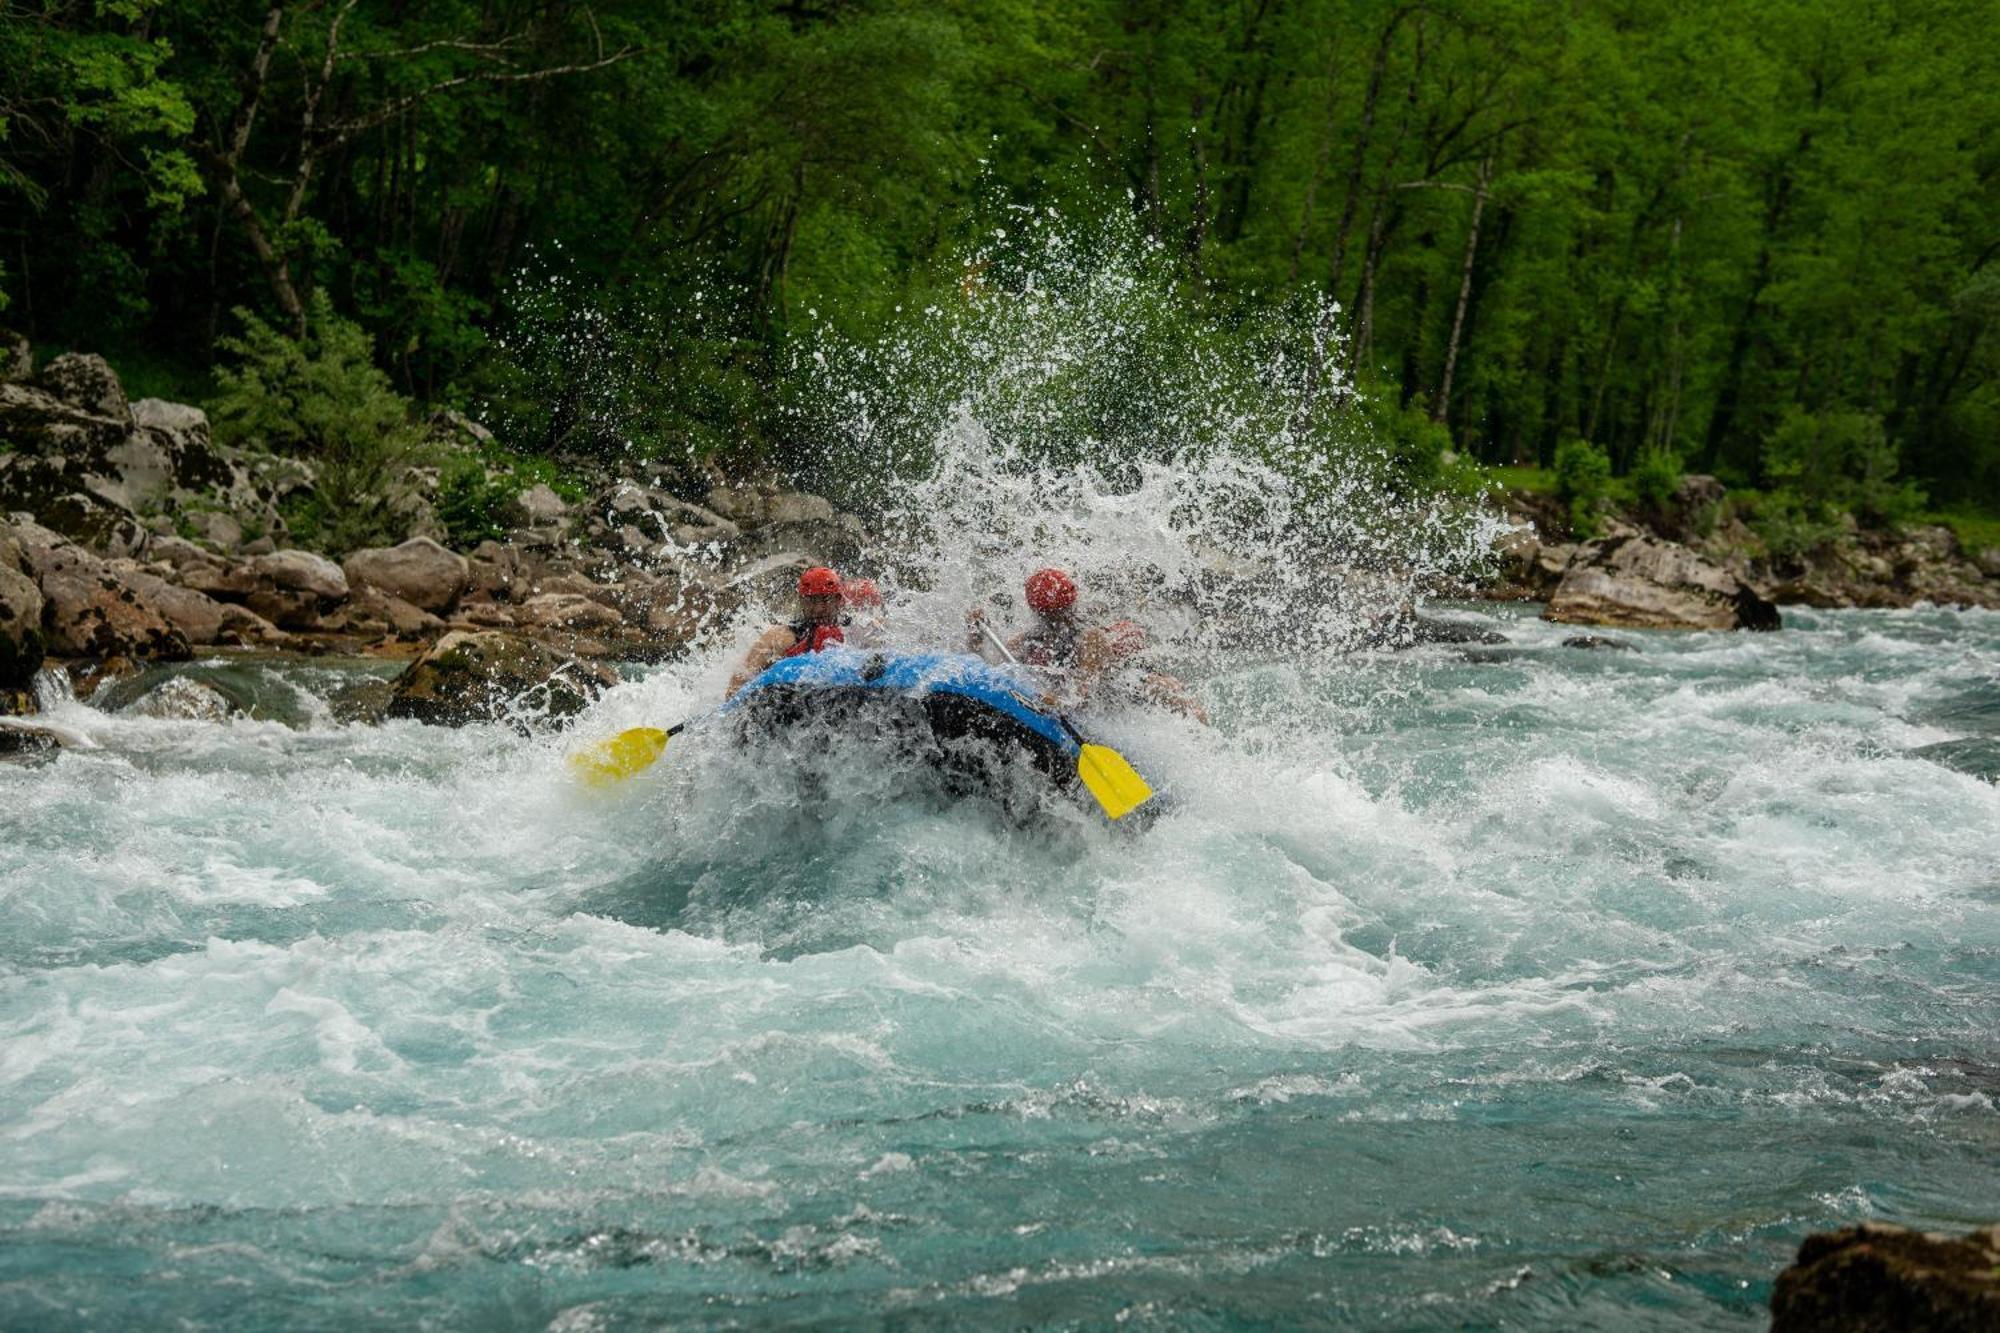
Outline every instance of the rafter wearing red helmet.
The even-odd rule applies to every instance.
[[[866,578],[849,578],[842,584],[842,599],[845,612],[846,642],[852,647],[870,651],[887,646],[887,612],[884,597],[874,580]]]
[[[840,577],[831,567],[815,566],[801,573],[797,586],[799,617],[789,624],[771,625],[756,638],[729,684],[726,694],[733,695],[746,683],[781,658],[804,655],[842,644],[846,640],[843,624],[843,585]]]

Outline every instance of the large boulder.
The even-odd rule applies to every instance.
[[[1778,609],[1737,576],[1709,562],[1684,546],[1644,536],[1626,535],[1583,543],[1571,558],[1543,613],[1549,621],[1635,628],[1772,630],[1780,626]]]
[[[1988,1226],[1961,1239],[1877,1223],[1865,1224],[1807,1236],[1795,1262],[1778,1277],[1772,1294],[1772,1333],[1896,1333],[1904,1329],[1941,1333],[1983,1333],[2000,1327],[2000,1225]]]
[[[5,382],[29,379],[33,373],[33,353],[31,344],[26,336],[13,329],[0,328],[0,382]]]
[[[45,602],[35,582],[19,568],[19,550],[11,539],[0,537],[0,692],[27,689],[45,656],[42,620]]]
[[[427,537],[415,537],[392,548],[372,548],[354,552],[342,563],[346,578],[352,586],[373,588],[432,614],[447,612],[467,589],[470,573],[468,560]]]
[[[27,509],[45,526],[103,548],[112,529],[139,514],[227,512],[267,529],[279,527],[275,488],[258,480],[238,459],[212,442],[206,417],[197,409],[150,398],[128,405],[114,375],[99,357],[60,357],[31,382],[0,382],[0,437],[14,448],[0,455],[0,492],[9,508]]]
[[[322,627],[328,631],[376,639],[394,638],[409,641],[429,639],[443,632],[447,626],[440,618],[399,598],[372,588],[365,588],[356,592],[340,610],[324,622]]]
[[[175,629],[179,630],[193,647],[220,644],[278,644],[287,638],[272,623],[245,606],[219,600],[193,588],[169,580],[160,572],[170,568],[162,562],[149,568],[130,561],[112,561],[107,564],[125,584],[152,603]]]
[[[454,726],[472,722],[506,721],[521,725],[565,720],[581,711],[599,690],[617,682],[617,675],[607,668],[566,657],[532,639],[504,631],[452,631],[437,641],[398,677],[387,711],[388,716]]]
[[[240,599],[251,611],[285,629],[309,631],[319,629],[324,617],[348,597],[349,587],[341,567],[323,556],[302,550],[286,549],[259,555],[250,560],[247,571],[255,581],[254,589]],[[232,571],[229,578],[240,579],[242,571]],[[202,589],[214,593],[209,586]]]
[[[99,417],[124,422],[130,422],[131,412],[125,392],[117,375],[104,358],[96,354],[72,352],[60,355],[46,365],[35,378],[39,387],[63,402],[73,405]]]
[[[325,557],[303,550],[287,549],[256,557],[251,562],[251,570],[279,590],[306,593],[337,603],[348,595],[350,585],[341,567]]]
[[[51,530],[26,522],[0,533],[0,541],[11,535],[18,550],[21,571],[34,579],[44,600],[43,621],[46,652],[59,656],[175,660],[190,657],[189,639],[169,622],[158,607],[136,590],[111,565]]]
[[[1522,524],[1510,529],[1494,546],[1498,575],[1487,591],[1487,596],[1512,600],[1545,600],[1559,583],[1577,549],[1574,543],[1544,543],[1533,526]]]

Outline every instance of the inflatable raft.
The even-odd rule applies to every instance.
[[[796,737],[803,728],[868,735],[931,763],[953,788],[984,787],[997,795],[1003,768],[1024,763],[1040,774],[1045,788],[1075,789],[1080,744],[1061,720],[1030,702],[1036,688],[1030,674],[1017,668],[996,667],[973,655],[899,654],[836,649],[779,661],[746,684],[722,710],[744,738]]]

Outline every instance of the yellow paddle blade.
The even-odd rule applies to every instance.
[[[1117,821],[1152,797],[1152,789],[1123,756],[1109,747],[1086,743],[1081,746],[1078,757],[1078,773],[1085,786],[1098,801],[1109,818]]]
[[[671,733],[663,729],[642,727],[629,729],[570,756],[569,765],[580,781],[592,786],[608,786],[631,778],[655,762],[665,749]]]

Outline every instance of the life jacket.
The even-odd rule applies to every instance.
[[[1079,649],[1080,631],[1075,628],[1044,624],[1028,631],[1022,636],[1020,658],[1028,665],[1049,668],[1069,668],[1076,665]]]
[[[833,623],[819,624],[796,622],[789,627],[794,635],[794,643],[782,656],[789,658],[818,652],[826,648],[843,643],[845,635],[841,625]]]

